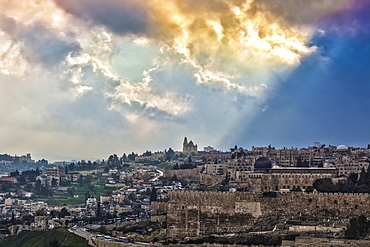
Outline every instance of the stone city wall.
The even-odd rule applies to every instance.
[[[317,212],[325,211],[329,210],[335,212],[344,217],[349,216],[370,215],[370,194],[348,193],[305,193],[301,192],[291,193],[277,193],[277,197],[263,197],[260,193],[246,192],[224,192],[180,191],[169,191],[169,208],[181,204],[192,206],[202,204],[202,205],[222,207],[226,212],[232,212],[235,208],[236,202],[259,202],[261,205],[261,212],[264,216],[285,214],[289,215],[294,214],[311,214]]]
[[[362,215],[370,215],[370,194],[344,194],[336,193],[332,194],[320,193],[280,193],[275,197],[263,197],[260,193],[242,192],[212,192],[190,191],[170,191],[167,206],[167,237],[172,238],[205,236],[213,233],[236,232],[244,232],[248,230],[260,216],[265,217],[273,216],[286,217],[294,215],[299,215],[312,217],[329,216],[351,217]]]
[[[282,194],[278,194],[277,197],[258,197],[254,200],[261,202],[261,210],[263,215],[268,216],[276,215],[281,216],[299,215],[314,216],[332,216],[349,217],[362,215],[370,215],[370,194],[357,194],[335,193],[284,193]]]
[[[213,185],[221,182],[226,179],[225,178],[225,177],[216,176],[202,173],[200,173],[199,176],[199,182],[208,185]]]
[[[180,179],[197,176],[203,168],[203,166],[198,166],[197,168],[189,169],[165,169],[164,172],[164,177],[167,178],[172,178],[175,174],[177,178]]]
[[[174,238],[206,236],[213,233],[236,232],[246,232],[254,223],[254,219],[253,215],[257,215],[260,207],[259,202],[250,202],[239,200],[239,198],[233,197],[231,193],[197,192],[171,192],[169,194],[169,198],[167,210],[167,238]],[[244,208],[247,210],[240,210]]]
[[[163,202],[153,201],[151,203],[151,211],[156,213],[154,214],[156,215],[163,215],[167,214],[167,202]]]

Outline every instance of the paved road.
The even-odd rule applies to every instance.
[[[157,181],[159,177],[163,176],[163,171],[159,169],[156,169],[156,170],[159,174],[155,177],[149,180],[152,181]]]
[[[74,232],[85,235],[87,239],[91,237],[95,237],[95,239],[97,235],[94,234],[87,231],[85,227],[74,227],[70,229],[73,233]],[[132,242],[134,243],[129,243],[130,245],[135,246],[143,246],[152,247],[155,245],[146,244],[148,243],[138,242]],[[112,241],[117,242],[123,242],[118,240],[120,239],[113,237],[111,237]],[[110,241],[103,238],[99,239],[101,240]],[[91,225],[90,225],[88,226],[93,226]]]

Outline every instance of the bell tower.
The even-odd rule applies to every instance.
[[[188,143],[186,135],[184,138],[183,147],[183,152],[186,152],[187,147]]]

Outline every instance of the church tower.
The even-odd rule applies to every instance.
[[[186,153],[197,153],[197,145],[194,145],[193,141],[188,142],[187,139],[187,137],[185,136],[183,144],[183,152]]]
[[[187,143],[187,138],[185,135],[183,143],[183,152],[186,152],[187,151],[188,141]]]

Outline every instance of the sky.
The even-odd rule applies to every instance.
[[[366,147],[370,140],[369,116],[370,110],[370,25],[370,2],[365,0],[193,0],[32,0],[16,1],[0,0],[0,153],[18,154],[29,153],[50,153],[74,157],[105,158],[114,153],[120,155],[133,152],[160,151],[170,148],[181,150],[184,136],[197,143],[199,148],[210,145],[221,151],[237,145],[248,149],[252,146],[307,147],[317,141],[326,144]]]

